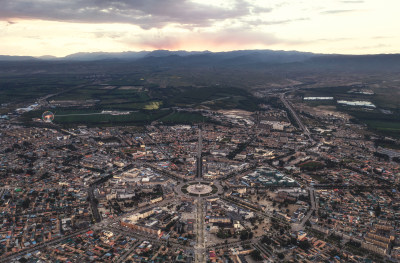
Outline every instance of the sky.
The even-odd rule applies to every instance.
[[[395,0],[0,0],[0,55],[36,56],[49,55],[60,57],[77,52],[112,52],[153,50],[160,49],[198,51],[223,51],[253,49],[294,50],[319,53],[360,54],[400,53],[400,0]]]

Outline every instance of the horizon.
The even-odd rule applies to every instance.
[[[9,57],[30,57],[38,59],[45,59],[46,57],[50,57],[53,59],[62,59],[66,58],[70,56],[82,54],[82,55],[87,54],[110,54],[135,53],[147,52],[150,53],[158,51],[177,52],[185,52],[192,53],[190,52],[205,53],[224,53],[244,51],[255,51],[253,52],[261,51],[284,52],[290,52],[307,53],[324,56],[324,55],[343,56],[365,56],[388,55],[399,55],[400,52],[396,53],[377,53],[355,54],[333,53],[319,53],[310,51],[292,50],[285,50],[263,49],[240,49],[221,51],[199,50],[185,50],[181,49],[177,50],[157,49],[152,50],[137,50],[139,51],[132,50],[114,51],[110,52],[104,51],[81,51],[74,53],[69,54],[62,56],[56,56],[47,54],[38,56],[26,55],[2,54],[0,56]]]
[[[399,1],[389,0],[384,3],[376,0],[337,0],[326,3],[281,0],[270,3],[260,0],[219,0],[139,1],[116,0],[111,2],[105,1],[90,1],[84,2],[75,0],[60,2],[54,0],[29,2],[25,0],[5,0],[0,11],[0,28],[3,33],[0,37],[3,55],[40,57],[47,55],[61,57],[81,52],[114,52],[152,50],[185,50],[189,51],[204,50],[215,52],[225,52],[239,50],[267,49],[272,50],[292,50],[322,54],[349,54],[354,55],[399,53],[400,37],[397,33],[400,29],[400,19],[396,12],[400,6]]]

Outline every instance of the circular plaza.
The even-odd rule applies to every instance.
[[[216,194],[218,192],[218,188],[214,184],[206,182],[193,182],[182,185],[180,188],[181,193],[193,196],[208,196]]]

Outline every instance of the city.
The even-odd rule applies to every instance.
[[[251,113],[242,110],[226,111],[200,111],[207,118],[218,120],[219,124],[207,122],[190,125],[179,124],[166,126],[155,121],[140,132],[130,127],[85,127],[63,129],[51,123],[48,127],[27,127],[14,121],[18,114],[1,120],[1,208],[3,221],[1,231],[1,262],[55,262],[59,261],[144,262],[252,262],[262,260],[267,262],[309,260],[316,262],[327,260],[353,262],[361,262],[365,257],[377,261],[400,259],[399,234],[399,179],[400,165],[374,144],[373,138],[367,139],[365,126],[351,123],[346,117],[336,116],[329,113],[305,114],[303,104],[282,93],[277,96],[280,108],[268,106],[268,110]],[[311,126],[310,119],[317,120],[318,125]],[[34,121],[46,123],[47,118]],[[399,152],[385,149],[394,154]]]
[[[400,22],[399,0],[345,0],[323,1],[301,0],[67,0],[0,0],[0,263],[348,263],[400,263]]]

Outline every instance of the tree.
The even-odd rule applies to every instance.
[[[307,241],[309,240],[304,240],[299,242],[299,247],[304,250],[307,251],[310,247],[311,249],[311,244]]]
[[[380,216],[381,212],[381,208],[379,204],[378,204],[376,208],[375,206],[374,213],[375,211],[375,216],[378,217]]]
[[[240,236],[240,240],[246,240],[248,238],[248,234],[247,231],[241,231]]]
[[[257,261],[261,261],[263,259],[261,255],[260,251],[259,251],[255,249],[256,250],[253,250],[250,254],[253,260]]]
[[[240,237],[241,240],[245,240],[249,239],[249,232],[247,230],[243,230],[242,232],[241,230]]]
[[[273,242],[272,241],[269,237],[264,235],[262,239],[261,238],[261,242],[267,245],[269,245]]]
[[[22,208],[26,209],[29,208],[30,203],[30,199],[26,198],[22,203]]]
[[[278,257],[280,260],[284,259],[284,254],[282,253],[278,253]]]

